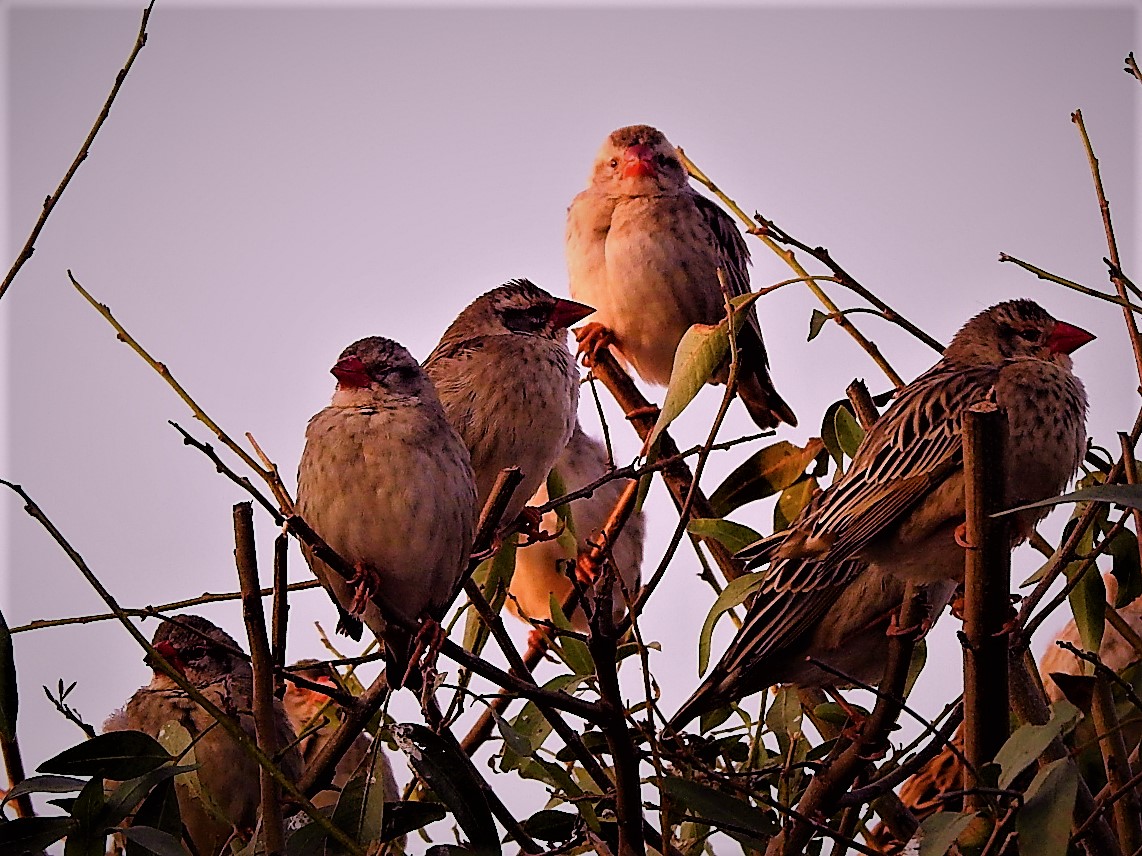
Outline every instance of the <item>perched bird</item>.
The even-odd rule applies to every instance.
[[[358,575],[351,584],[306,551],[311,568],[340,605],[354,615],[359,615],[384,645],[389,683],[395,689],[403,684],[415,642],[401,626],[386,623],[377,604],[409,620],[442,618],[468,561],[476,512],[476,493],[468,451],[448,421],[433,385],[408,351],[393,340],[371,336],[346,347],[331,371],[338,380],[331,404],[310,419],[298,471],[297,511],[339,555],[355,566]]]
[[[585,553],[603,527],[629,480],[615,479],[603,484],[589,496],[569,502],[575,533],[576,550],[567,549],[562,539],[543,541],[520,549],[517,553],[507,604],[509,610],[523,619],[549,620],[551,616],[550,599],[552,595],[562,604],[574,587],[559,565]],[[639,585],[645,527],[644,515],[641,510],[633,513],[610,551],[617,571],[613,594],[614,614],[616,621],[625,613],[624,587],[633,597]],[[567,492],[578,490],[608,473],[608,458],[604,444],[587,435],[577,423],[574,433],[555,467]],[[569,617],[577,630],[586,631],[586,617],[581,607]],[[551,510],[543,517],[542,526],[550,532],[558,528],[557,512]],[[534,505],[544,505],[549,499],[546,483],[531,498]]]
[[[741,234],[727,213],[691,187],[677,150],[658,129],[645,125],[634,125],[611,132],[598,153],[588,187],[574,198],[567,214],[566,249],[571,295],[597,308],[592,320],[578,335],[589,357],[602,343],[610,341],[644,380],[661,385],[669,383],[675,352],[684,333],[694,324],[715,325],[726,316],[724,293],[716,272],[721,269],[732,296],[749,293],[749,251]],[[740,356],[738,393],[753,420],[762,428],[772,428],[783,422],[796,426],[796,416],[772,386],[759,320],[752,306],[737,338]],[[726,382],[728,363],[714,380]]]
[[[176,777],[175,784],[181,818],[196,853],[208,856],[228,851],[227,844],[235,835],[248,840],[257,820],[260,800],[259,765],[239,747],[227,732],[164,673],[156,668],[149,684],[137,690],[124,706],[105,721],[103,731],[139,730],[156,738],[171,721],[185,728],[194,742],[193,753],[199,769]],[[246,733],[255,737],[254,717],[251,708],[253,674],[236,640],[200,615],[183,614],[161,623],[152,640],[154,648],[211,702],[236,719]],[[284,751],[278,761],[283,773],[295,781],[301,774],[301,760],[293,745],[294,733],[279,701],[274,703],[277,746]]]
[[[317,691],[287,683],[283,704],[291,725],[298,737],[297,747],[304,766],[310,765],[331,736],[339,721],[340,707],[327,696]],[[312,799],[318,808],[335,805],[340,792],[349,781],[368,754],[373,741],[367,733],[361,732],[354,740],[335,768],[331,789],[323,790]],[[338,683],[332,667],[314,660],[300,660],[290,671],[313,682],[336,687]],[[378,746],[385,802],[394,802],[401,798],[388,757]]]
[[[423,366],[436,388],[448,419],[470,450],[478,494],[477,510],[482,509],[502,468],[518,466],[524,476],[501,520],[508,524],[518,516],[529,497],[539,489],[570,439],[576,420],[579,381],[575,360],[566,346],[567,327],[592,312],[591,307],[554,297],[527,280],[511,281],[480,296],[457,316]]]
[[[1072,372],[1071,352],[1095,337],[1053,317],[1031,300],[1014,300],[995,305],[964,324],[936,365],[897,392],[895,402],[864,438],[848,470],[806,508],[783,537],[768,538],[742,552],[755,564],[771,561],[766,580],[734,641],[699,689],[673,718],[675,729],[696,716],[777,683],[791,682],[805,686],[844,684],[836,676],[805,661],[810,655],[861,681],[878,683],[884,666],[886,614],[899,605],[905,580],[928,586],[929,620],[934,620],[963,575],[964,551],[958,542],[965,518],[961,435],[964,410],[991,397],[1006,410],[1010,436],[1006,448],[1006,505],[1014,506],[1058,495],[1076,471],[1085,449],[1086,391]],[[1048,508],[1013,514],[1012,546],[1024,539]]]

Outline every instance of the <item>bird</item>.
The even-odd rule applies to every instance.
[[[343,351],[331,371],[337,381],[331,404],[310,419],[299,465],[296,510],[318,535],[358,572],[353,581],[346,581],[308,550],[304,552],[312,570],[341,607],[361,619],[384,645],[389,686],[399,689],[409,677],[415,690],[419,685],[409,664],[418,640],[396,622],[386,622],[380,607],[411,622],[425,618],[438,623],[450,604],[470,556],[476,512],[476,489],[468,450],[447,419],[436,390],[412,355],[394,340],[375,336],[356,341]]]
[[[567,346],[567,328],[593,311],[591,307],[553,296],[525,279],[516,279],[482,294],[457,316],[423,364],[438,393],[446,415],[470,451],[477,486],[478,508],[482,509],[500,472],[506,467],[519,466],[523,477],[502,516],[503,523],[514,523],[529,498],[544,484],[550,471],[571,438],[576,419],[579,379],[574,357]]]
[[[957,333],[936,365],[897,392],[893,404],[865,436],[848,469],[808,505],[785,533],[765,538],[740,553],[753,566],[770,562],[764,582],[735,639],[699,688],[671,719],[676,731],[696,716],[781,682],[813,687],[843,684],[837,676],[806,661],[813,656],[861,682],[877,683],[883,675],[887,617],[900,603],[905,581],[927,588],[929,623],[937,617],[963,575],[964,488],[962,430],[965,409],[990,398],[1006,410],[1010,436],[1005,449],[1005,505],[1012,507],[1057,496],[1075,473],[1085,451],[1086,393],[1073,371],[1070,353],[1095,338],[1090,332],[1054,318],[1033,300],[1019,299],[998,303],[970,319]],[[1012,547],[1027,536],[1049,508],[1037,508],[1013,514]]]
[[[310,765],[327,742],[339,720],[340,707],[327,696],[317,691],[288,682],[282,702],[290,723],[297,736],[297,748],[304,766]],[[369,754],[373,741],[367,733],[361,732],[356,737],[335,768],[331,787],[315,795],[312,801],[319,808],[335,805],[339,794]],[[294,664],[289,672],[317,683],[339,688],[339,683],[332,667],[316,660],[304,659]],[[381,781],[385,802],[399,801],[400,795],[391,764],[386,753],[378,747]]]
[[[725,297],[717,273],[721,270],[731,297],[749,293],[749,249],[730,216],[691,186],[678,152],[660,130],[645,124],[618,128],[607,137],[595,159],[588,186],[574,198],[568,210],[565,246],[571,296],[597,308],[592,320],[576,334],[587,362],[602,343],[613,343],[620,355],[649,384],[668,385],[678,344],[692,324],[715,325],[726,317]],[[752,419],[764,430],[783,423],[796,426],[795,413],[774,389],[756,310],[750,307],[736,340],[739,350],[738,394]],[[728,361],[710,382],[725,382],[728,377]]]
[[[599,486],[591,495],[569,502],[574,530],[574,550],[561,538],[532,544],[518,550],[506,604],[509,611],[524,620],[551,620],[551,596],[562,604],[570,594],[574,586],[561,567],[566,562],[572,563],[587,551],[606,523],[629,479],[613,479]],[[587,434],[577,422],[571,439],[554,467],[568,493],[577,490],[608,474],[608,454],[603,443]],[[632,597],[637,591],[640,580],[645,530],[644,513],[639,510],[632,514],[611,549],[617,576],[612,594],[615,621],[625,613],[624,587]],[[578,606],[569,618],[575,630],[586,631],[587,623],[583,609]],[[546,483],[530,498],[533,505],[544,505],[549,499]],[[558,528],[557,512],[552,510],[541,521],[544,528],[553,531]]]
[[[149,654],[144,661],[154,669],[150,683],[136,691],[123,707],[110,715],[103,725],[103,732],[138,730],[157,739],[172,721],[186,729],[193,743],[193,760],[188,756],[180,763],[198,763],[196,771],[176,776],[175,785],[181,820],[195,851],[203,856],[221,853],[235,836],[249,840],[257,821],[260,802],[260,767],[221,726],[165,673],[157,668]],[[152,646],[209,700],[234,719],[251,738],[256,737],[252,706],[253,671],[240,646],[230,635],[205,618],[192,614],[179,614],[162,623],[153,635]],[[295,736],[280,702],[273,702],[276,743],[282,753],[276,760],[283,773],[294,782],[301,776],[301,761],[293,742]]]

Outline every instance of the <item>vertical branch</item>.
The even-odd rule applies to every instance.
[[[0,752],[3,756],[6,774],[10,788],[24,781],[26,777],[19,745],[15,733],[8,735],[0,728]],[[24,818],[34,817],[35,814],[30,794],[24,794],[11,801],[15,804],[17,817]]]
[[[867,433],[880,417],[878,409],[864,381],[859,379],[854,379],[846,389],[846,394],[855,411],[858,422]]]
[[[984,784],[977,779],[977,771],[993,759],[1009,735],[1008,658],[1010,603],[1010,543],[1007,518],[990,516],[1003,509],[1005,492],[1004,449],[1006,442],[1006,414],[995,405],[987,402],[970,407],[964,415],[963,431],[966,538],[964,628],[963,632],[965,753],[968,763],[964,767],[965,811],[981,811],[986,804],[974,789]]]
[[[286,660],[287,632],[289,607],[288,596],[288,535],[283,531],[276,538],[274,544],[272,620],[272,644],[271,649],[275,678],[274,695],[280,698],[285,687],[283,674]]]
[[[276,757],[279,747],[273,704],[273,669],[260,593],[254,533],[252,503],[244,501],[233,506],[235,541],[235,556],[242,595],[242,612],[249,640],[253,675],[253,710],[256,737],[259,747],[270,758]],[[280,794],[276,783],[266,770],[261,769],[260,777],[262,824],[267,855],[278,856],[285,853],[284,830]]]
[[[1122,452],[1122,461],[1124,473],[1127,484],[1132,485],[1138,484],[1138,476],[1132,441],[1129,435],[1124,432],[1119,432],[1120,444]],[[1142,510],[1136,507],[1132,509],[1132,514],[1135,525],[1135,531],[1141,560],[1142,558]]]
[[[1071,120],[1078,128],[1087,155],[1095,190],[1107,240],[1111,273],[1110,277],[1120,298],[1124,301],[1128,300],[1126,285],[1121,274],[1121,266],[1110,213],[1110,206],[1105,194],[1100,174],[1099,165],[1083,120],[1081,110],[1076,110],[1071,116]],[[1142,339],[1132,311],[1124,305],[1122,311],[1134,354],[1140,383],[1142,381]]]
[[[1107,785],[1113,793],[1124,792],[1124,797],[1113,804],[1114,821],[1119,841],[1125,853],[1135,854],[1142,845],[1142,812],[1139,807],[1138,793],[1127,784],[1131,778],[1131,771],[1124,739],[1117,714],[1110,684],[1105,674],[1100,671],[1095,676],[1095,684],[1091,710],[1093,723],[1098,739],[1107,779]]]

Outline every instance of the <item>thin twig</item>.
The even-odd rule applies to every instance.
[[[1136,313],[1142,313],[1142,308],[1130,302],[1123,297],[1112,295],[1058,276],[1005,253],[1000,253],[999,262],[1011,262],[1033,274],[1040,279],[1056,283],[1065,287],[1119,306]]]
[[[135,43],[124,65],[117,74],[111,91],[78,153],[54,192],[45,198],[40,215],[22,249],[0,285],[0,299],[5,294],[18,272],[34,253],[36,242],[50,215],[81,164],[88,157],[92,143],[106,119],[126,77],[147,40],[147,25],[155,0],[151,0],[143,12]]]

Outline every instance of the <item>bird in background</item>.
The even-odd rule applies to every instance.
[[[990,398],[1007,412],[1005,505],[1011,507],[1059,495],[1076,471],[1085,451],[1086,394],[1072,370],[1071,352],[1095,338],[1085,330],[1055,319],[1031,300],[1011,300],[982,311],[959,330],[937,364],[897,392],[894,403],[865,436],[848,470],[803,511],[784,536],[766,538],[741,553],[755,566],[770,562],[766,580],[735,639],[694,695],[680,709],[671,722],[676,731],[693,718],[780,682],[809,686],[843,685],[844,681],[806,661],[811,656],[864,683],[877,683],[883,677],[888,616],[899,606],[905,580],[928,587],[929,623],[935,620],[964,574],[964,549],[959,542],[965,518],[962,431],[964,410]],[[1013,515],[1012,547],[1024,540],[1049,508],[1026,510]]]
[[[221,726],[162,671],[157,669],[148,657],[145,661],[154,669],[150,683],[136,691],[124,706],[105,720],[103,732],[138,730],[156,738],[171,721],[183,727],[194,741],[192,762],[199,765],[195,771],[176,776],[175,787],[182,822],[195,851],[203,856],[229,852],[227,845],[235,836],[248,840],[254,831],[260,803],[260,768]],[[253,680],[252,669],[236,640],[211,622],[194,614],[181,614],[161,623],[153,637],[152,646],[210,701],[234,718],[252,739],[256,735],[251,705]],[[301,772],[301,759],[293,745],[294,734],[280,702],[274,701],[277,745],[284,750],[276,761],[285,775],[296,782]]]
[[[470,451],[477,489],[477,510],[482,509],[502,468],[518,466],[523,476],[501,520],[508,525],[518,517],[526,502],[543,484],[573,434],[578,403],[579,378],[575,360],[567,346],[567,327],[591,313],[591,307],[553,296],[525,279],[513,280],[480,296],[457,316],[424,364],[424,370],[435,386],[448,419]]]
[[[588,552],[607,521],[630,479],[613,479],[600,486],[589,496],[569,502],[575,533],[575,550],[570,549],[562,538],[533,543],[517,551],[507,604],[508,610],[523,620],[551,620],[551,596],[562,604],[571,593],[574,586],[561,567]],[[640,584],[645,528],[645,514],[641,509],[632,514],[610,551],[617,573],[612,594],[615,620],[621,619],[627,608],[623,588],[633,597]],[[567,492],[575,491],[607,474],[610,466],[606,448],[603,443],[585,433],[577,423],[572,437],[555,466]],[[569,618],[577,631],[587,631],[587,622],[583,609],[578,606]],[[548,531],[556,531],[560,523],[555,510],[544,515],[541,525]],[[547,487],[544,483],[531,499],[533,505],[544,505],[549,499]],[[580,581],[589,586],[594,580],[580,568],[576,568]],[[532,634],[543,635],[537,628]]]
[[[732,297],[749,293],[749,252],[743,237],[728,214],[692,187],[677,150],[659,130],[645,124],[619,128],[608,136],[595,159],[588,187],[576,196],[569,207],[565,242],[571,295],[595,307],[594,317],[577,335],[588,362],[600,346],[609,342],[646,382],[668,385],[676,351],[685,331],[694,324],[715,325],[726,317],[725,298],[717,273],[721,269]],[[757,426],[771,429],[782,422],[796,426],[795,414],[774,388],[757,313],[751,306],[736,340],[739,350],[738,394]],[[725,383],[728,377],[728,361],[710,382]]]
[[[310,419],[298,471],[297,511],[330,546],[356,569],[358,575],[349,583],[306,550],[306,557],[314,573],[344,610],[362,619],[385,647],[387,681],[393,689],[404,685],[406,672],[414,688],[420,685],[416,671],[409,666],[417,641],[403,628],[385,621],[378,604],[410,621],[425,619],[438,623],[450,603],[469,558],[477,509],[475,484],[467,448],[449,422],[431,381],[406,349],[390,339],[369,336],[346,347],[331,370],[337,381],[331,404]]]
[[[291,725],[298,737],[297,747],[304,766],[308,767],[328,741],[340,720],[340,707],[327,696],[317,691],[288,682],[282,702]],[[319,792],[311,801],[319,808],[335,805],[339,794],[369,754],[373,741],[367,733],[360,732],[335,768],[331,788]],[[290,669],[291,672],[316,683],[337,687],[341,686],[331,665],[311,659],[297,661]],[[400,794],[388,755],[378,747],[385,802],[399,801]]]

